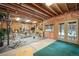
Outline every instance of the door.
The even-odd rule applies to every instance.
[[[76,21],[71,21],[73,22],[68,22],[67,25],[67,40],[68,42],[77,43],[78,41],[77,42],[78,38],[77,39],[78,35],[78,26]]]
[[[59,26],[59,31],[58,36],[59,34],[59,40],[64,40],[64,23],[60,23]]]

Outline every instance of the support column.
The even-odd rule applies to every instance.
[[[7,22],[7,45],[9,45],[9,40],[10,28],[10,24],[11,20],[10,19],[10,15],[8,13],[6,18]]]
[[[44,20],[42,21],[43,27],[43,39],[45,36],[45,29]]]

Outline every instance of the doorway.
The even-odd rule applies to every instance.
[[[78,20],[68,20],[70,21],[66,21],[64,22],[59,24],[59,27],[58,36],[59,34],[58,39],[63,41],[70,42],[77,44],[79,44],[78,41]]]
[[[60,23],[59,26],[59,38],[60,40],[64,40],[64,23]]]
[[[66,34],[67,36],[66,37],[68,42],[70,42],[78,44],[78,21],[76,20],[71,20],[73,21],[69,21],[65,24],[67,24],[67,28],[65,29],[67,29]]]

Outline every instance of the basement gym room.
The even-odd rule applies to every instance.
[[[79,3],[54,3],[50,4],[46,3],[0,3],[0,56],[79,56]]]

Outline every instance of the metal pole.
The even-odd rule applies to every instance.
[[[7,45],[9,45],[9,30],[8,25],[9,25],[7,21]]]
[[[10,37],[9,39],[10,29],[10,23],[11,19],[10,21],[10,16],[11,15],[7,14],[7,19],[6,17],[7,21],[7,45],[9,45],[9,41]]]

